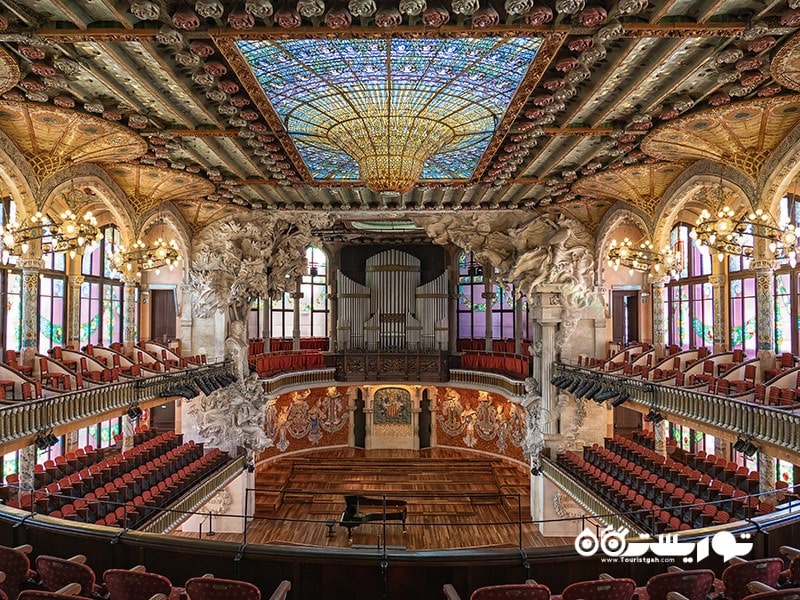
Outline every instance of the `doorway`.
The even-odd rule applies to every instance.
[[[612,290],[612,331],[613,341],[624,344],[639,340],[639,298],[640,290]]]
[[[420,409],[418,426],[419,434],[419,449],[430,448],[431,442],[431,428],[432,422],[430,408],[430,400],[428,394],[428,390],[423,390],[422,398],[420,402]]]
[[[174,289],[151,289],[151,338],[158,341],[165,342],[176,339],[176,294]]]
[[[150,421],[149,426],[159,432],[175,431],[175,400],[161,405],[150,408]]]
[[[366,434],[366,416],[364,410],[364,402],[362,390],[358,389],[355,404],[355,409],[353,418],[354,438],[354,446],[358,448],[365,448]]]

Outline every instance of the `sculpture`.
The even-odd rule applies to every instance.
[[[541,471],[541,453],[545,445],[542,423],[543,418],[547,416],[543,406],[542,398],[539,389],[538,381],[534,378],[529,377],[524,380],[525,395],[522,404],[525,409],[527,434],[524,441],[523,450],[526,457],[530,462],[532,471]]]

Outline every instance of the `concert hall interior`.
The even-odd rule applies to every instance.
[[[0,599],[93,597],[114,600],[237,598],[309,599],[490,598],[669,600],[800,598],[800,144],[800,0],[0,0]]]

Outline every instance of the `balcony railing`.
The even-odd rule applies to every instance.
[[[779,446],[790,452],[800,453],[800,414],[775,407],[760,405],[728,397],[713,395],[688,389],[649,382],[556,363],[553,371],[591,378],[611,387],[624,390],[630,394],[629,400],[670,416],[679,417],[750,436],[755,441]]]
[[[459,369],[452,369],[448,372],[450,377],[449,384],[463,384],[469,386],[477,386],[488,391],[497,391],[503,394],[517,396],[521,396],[525,394],[524,384],[520,381],[516,381],[502,375],[484,372]]]
[[[143,403],[157,398],[168,389],[191,383],[197,378],[218,375],[229,372],[230,367],[228,363],[218,363],[198,368],[104,385],[89,389],[73,391],[42,399],[5,405],[0,406],[0,444],[30,436],[57,426],[123,409],[135,403]]]

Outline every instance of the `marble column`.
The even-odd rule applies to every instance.
[[[19,454],[19,460],[18,469],[20,490],[24,491],[29,491],[34,489],[34,467],[36,463],[36,448],[33,444],[20,449]]]
[[[669,422],[665,419],[657,423],[653,423],[654,439],[654,448],[655,452],[666,457],[667,455],[667,442]]]
[[[483,266],[484,291],[481,295],[485,302],[485,351],[490,353],[493,349],[493,331],[492,308],[493,302],[496,295],[494,291],[494,286],[493,267],[488,264]]]
[[[729,342],[727,334],[728,329],[726,320],[727,292],[726,294],[727,279],[725,275],[720,273],[710,275],[708,280],[712,287],[714,312],[713,313],[713,352],[723,352],[727,350]],[[714,261],[716,265],[720,261]]]
[[[133,354],[133,348],[137,341],[136,336],[136,284],[135,280],[130,279],[123,277],[124,287],[124,294],[123,305],[124,309],[123,316],[123,346],[126,354]]]
[[[295,292],[290,296],[294,299],[293,312],[293,328],[292,332],[293,338],[293,350],[300,350],[301,331],[300,326],[300,302],[304,296],[300,289],[300,282],[298,279]]]
[[[752,266],[756,275],[756,301],[757,323],[757,341],[758,357],[761,361],[762,368],[771,368],[774,363],[775,336],[774,311],[774,262],[770,260],[752,260]]]
[[[188,280],[184,279],[184,283],[180,285],[181,295],[180,330],[181,354],[185,356],[194,355],[192,335],[193,322],[192,305],[192,290]]]
[[[760,500],[772,504],[776,501],[774,493],[776,486],[776,459],[765,451],[759,449],[758,454],[759,491],[761,493]]]
[[[81,316],[81,288],[86,278],[81,275],[70,275],[68,283],[67,326],[67,346],[77,349],[79,349],[81,344],[80,336]]]
[[[538,379],[541,383],[542,406],[546,414],[555,414],[554,407],[557,400],[558,390],[550,382],[552,375],[552,364],[556,359],[556,338],[558,322],[541,322],[541,359],[537,361],[540,367]],[[548,434],[555,433],[555,424],[548,419],[542,418],[541,423],[542,434]]]
[[[652,280],[652,292],[651,301],[652,317],[653,343],[657,353],[662,355],[667,342],[666,298],[666,292],[665,285],[668,280],[667,276]]]
[[[124,452],[133,448],[134,446],[134,422],[126,413],[122,419],[122,451]]]
[[[532,350],[535,356],[534,365],[534,376],[540,383],[543,414],[552,415],[551,419],[542,419],[542,433],[546,435],[556,433],[554,417],[558,412],[555,408],[558,398],[558,391],[550,382],[552,375],[552,364],[557,358],[556,339],[561,318],[561,301],[560,292],[554,291],[540,291],[529,294],[528,298],[530,314],[537,334]]]
[[[20,363],[31,365],[38,348],[38,335],[39,315],[38,300],[40,285],[39,277],[42,266],[42,259],[19,258],[18,265],[22,270],[22,296],[21,301],[22,307],[21,342]]]

